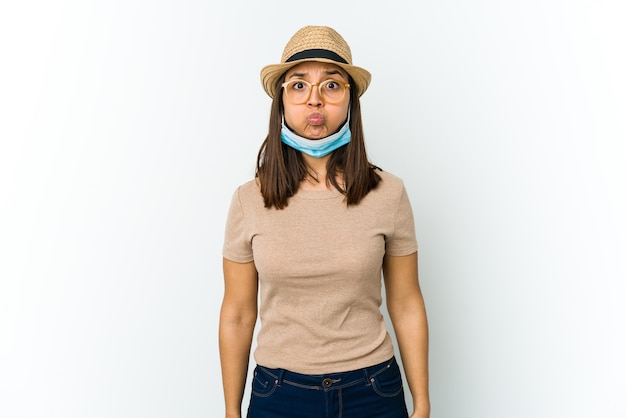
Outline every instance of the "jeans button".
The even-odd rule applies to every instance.
[[[322,384],[324,388],[329,388],[331,387],[333,382],[332,381],[330,378],[325,378],[324,380],[323,378]]]

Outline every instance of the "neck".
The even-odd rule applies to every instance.
[[[301,183],[300,187],[303,189],[312,190],[328,190],[327,181],[327,163],[330,157],[330,156],[319,158],[312,157],[304,153],[301,153],[308,172],[309,173]]]
[[[320,158],[312,157],[304,153],[301,153],[304,161],[307,167],[320,181],[325,180],[327,169],[327,163],[330,158],[330,155]]]

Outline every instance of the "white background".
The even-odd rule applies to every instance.
[[[304,24],[334,26],[350,42],[355,63],[372,71],[373,81],[362,101],[367,145],[372,162],[404,179],[414,208],[420,249],[420,273],[430,321],[432,418],[626,417],[624,398],[626,291],[626,110],[625,5],[621,0],[431,1],[338,2],[238,1],[27,1],[3,1],[0,10],[0,410],[1,418],[222,417],[223,409],[217,345],[217,323],[222,291],[221,248],[226,210],[235,187],[253,176],[257,150],[266,133],[270,101],[260,86],[259,69],[278,60],[289,37]]]

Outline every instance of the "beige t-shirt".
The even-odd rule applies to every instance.
[[[259,276],[260,290],[260,326],[254,356],[256,363],[271,368],[284,368],[298,373],[315,374],[349,371],[377,364],[393,357],[394,350],[381,313],[381,272],[383,256],[387,254],[395,256],[409,255],[417,251],[412,209],[404,186],[400,179],[386,172],[379,172],[383,180],[358,205],[348,207],[339,191],[298,191],[283,210],[265,208],[259,188],[254,180],[239,187],[234,194],[227,220],[223,256],[230,260],[242,263],[254,261]]]

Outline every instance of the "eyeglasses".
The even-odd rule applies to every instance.
[[[293,80],[283,83],[282,86],[289,101],[295,104],[303,104],[309,100],[313,86],[317,86],[320,97],[327,103],[333,104],[339,102],[344,98],[346,91],[350,88],[350,84],[331,79],[329,79],[319,83],[312,83],[302,80]]]

